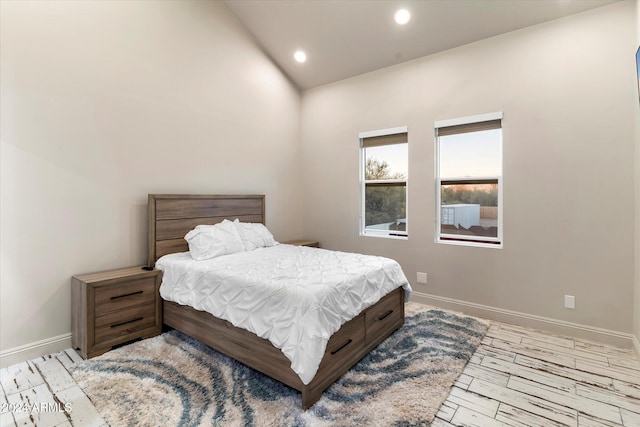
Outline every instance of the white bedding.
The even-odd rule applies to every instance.
[[[188,252],[165,255],[157,261],[156,267],[164,272],[160,293],[163,299],[190,306],[231,322],[234,326],[246,329],[268,340],[291,360],[291,367],[299,376],[304,384],[308,384],[315,375],[329,339],[341,326],[395,288],[404,287],[406,300],[410,298],[411,288],[398,262],[387,258],[281,244],[276,246],[232,254],[202,261],[194,261]]]

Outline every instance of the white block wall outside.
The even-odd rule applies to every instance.
[[[453,204],[451,205],[443,205],[441,208],[441,223],[444,225],[453,225],[457,227],[462,226],[467,229],[473,226],[480,226],[480,204]]]

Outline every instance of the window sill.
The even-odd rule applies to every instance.
[[[503,243],[487,243],[472,241],[456,240],[452,240],[444,239],[446,240],[439,239],[435,239],[435,243],[460,246],[475,247],[487,248],[496,249],[503,249]]]
[[[388,239],[397,240],[408,240],[408,235],[403,235],[381,234],[361,232],[360,235],[362,237],[384,238]]]

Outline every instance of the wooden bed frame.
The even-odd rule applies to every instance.
[[[235,327],[230,323],[205,312],[167,301],[163,301],[163,323],[192,337],[254,369],[263,373],[301,392],[303,409],[310,408],[321,396],[323,391],[404,323],[404,292],[402,288],[398,288],[345,324],[331,337],[317,373],[311,382],[305,385],[290,366],[290,362],[283,353],[269,342],[246,330]],[[170,195],[148,194],[149,251],[148,267],[153,267],[159,257],[171,253],[188,251],[188,246],[183,236],[198,224],[215,224],[225,219],[265,223],[265,195]]]

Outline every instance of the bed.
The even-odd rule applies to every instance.
[[[329,338],[326,349],[313,378],[305,383],[293,369],[291,360],[267,340],[249,331],[232,325],[229,321],[218,318],[207,312],[163,299],[163,323],[196,339],[252,368],[265,374],[301,392],[302,407],[307,410],[322,396],[323,391],[404,323],[404,311],[405,293],[403,287],[398,287],[345,323]],[[149,194],[148,200],[149,244],[149,267],[154,267],[159,258],[165,255],[186,252],[189,248],[184,238],[185,234],[198,225],[212,225],[226,220],[259,223],[265,224],[265,195],[169,195]]]

